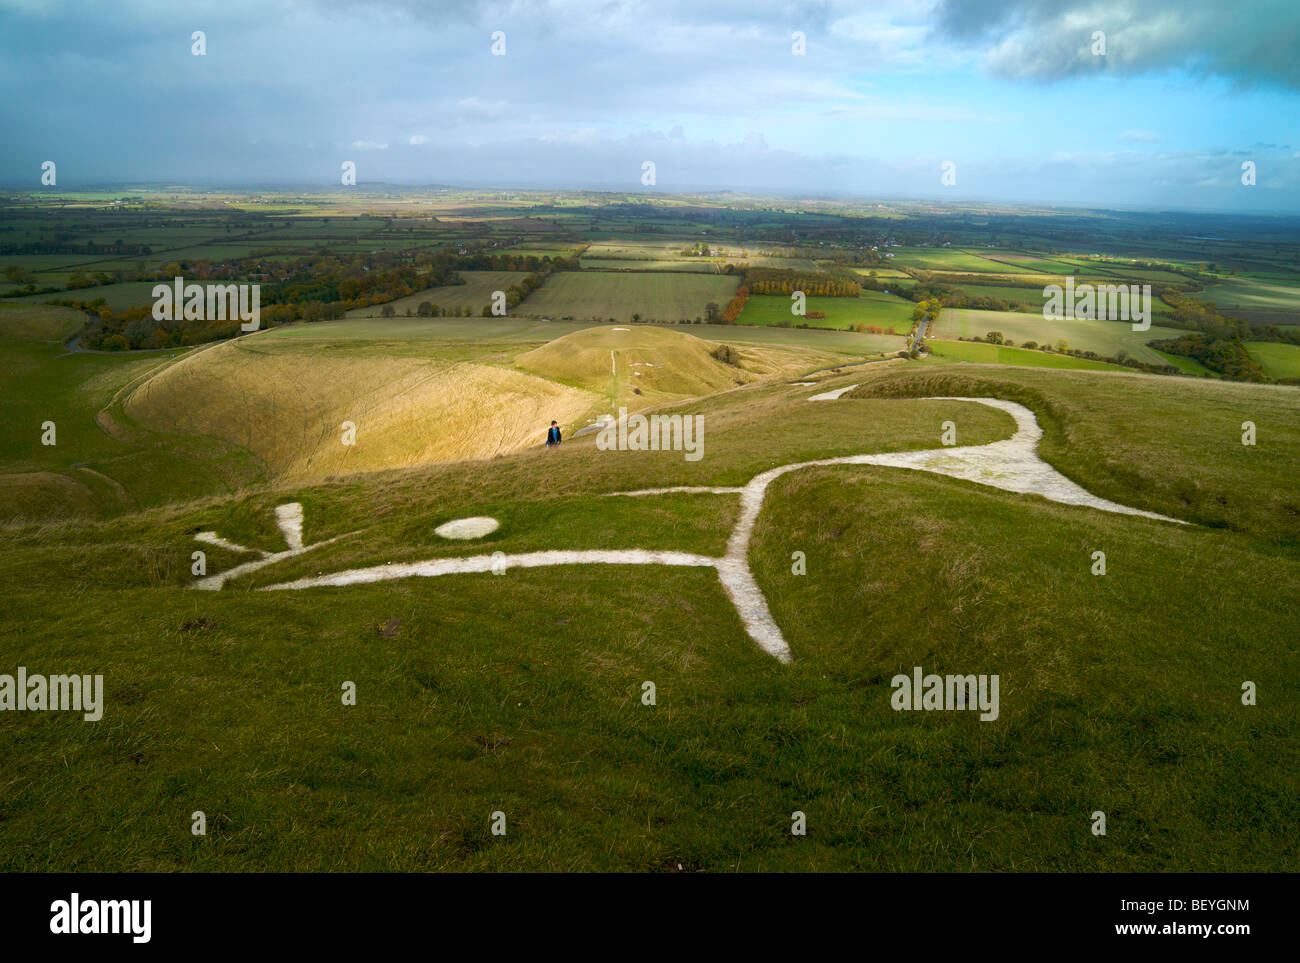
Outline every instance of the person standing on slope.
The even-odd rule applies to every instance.
[[[553,448],[558,447],[561,443],[561,432],[556,421],[553,420],[547,433],[546,448]]]

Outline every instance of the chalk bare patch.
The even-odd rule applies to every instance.
[[[284,536],[286,543],[291,550],[301,550],[303,546],[302,534],[303,508],[300,503],[295,502],[275,507],[275,515],[278,526]]]
[[[808,398],[809,401],[824,401],[837,400],[842,396],[860,386],[855,384],[814,395]]]
[[[435,528],[435,533],[443,538],[464,540],[481,538],[499,529],[499,522],[495,518],[483,516],[452,520]]]

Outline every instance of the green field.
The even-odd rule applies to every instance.
[[[1020,344],[1030,340],[1055,346],[1058,340],[1065,339],[1070,348],[1094,352],[1102,356],[1115,357],[1121,349],[1138,360],[1161,364],[1166,362],[1155,350],[1146,347],[1147,341],[1179,337],[1184,331],[1152,325],[1147,331],[1134,331],[1128,322],[1073,319],[1047,320],[1041,314],[953,309],[942,309],[933,333],[939,339],[985,337],[989,331],[999,331],[1008,339]]]
[[[115,398],[121,389],[187,352],[68,353],[60,343],[80,317],[67,309],[17,309],[6,305],[0,308],[0,330],[10,336],[0,338],[0,369],[6,388],[6,416],[0,424],[0,519],[112,515],[185,497],[232,492],[262,477],[258,466],[243,453],[205,439],[180,437],[144,431],[124,416]],[[55,445],[41,444],[45,422],[55,423]],[[31,319],[48,311],[67,312],[64,317],[42,323]]]
[[[635,313],[645,320],[675,321],[703,316],[708,302],[718,303],[720,310],[730,301],[739,283],[738,278],[684,273],[602,273],[584,272],[553,273],[543,285],[514,310],[515,315],[556,320],[594,321],[605,320],[630,321]]]
[[[1165,361],[1179,369],[1183,373],[1201,376],[1217,377],[1216,373],[1212,371],[1193,358],[1174,354],[1154,349],[1150,349]]]
[[[1019,401],[1036,411],[1043,429],[1042,456],[1062,472],[1102,497],[1180,517],[1211,528],[1229,528],[1285,543],[1300,541],[1300,514],[1296,487],[1287,476],[1300,423],[1296,388],[1281,386],[1251,386],[1208,379],[1173,379],[1149,374],[934,366],[914,375],[912,366],[895,367],[855,394],[863,397],[881,395],[991,395]],[[1268,425],[1273,435],[1266,450],[1241,444],[1242,420]],[[1243,486],[1231,491],[1225,483],[1233,478]]]
[[[682,250],[692,244],[698,239],[681,237],[677,239],[658,241],[624,238],[593,241],[588,247],[583,256],[597,259],[616,258],[655,260],[671,260],[678,259]]]
[[[79,310],[58,306],[39,306],[23,304],[18,302],[0,302],[0,338],[47,342],[64,343],[74,335],[87,322],[87,316]]]
[[[827,316],[823,319],[794,316],[791,312],[793,302],[789,296],[755,295],[748,299],[738,321],[746,325],[759,325],[806,324],[812,327],[843,329],[850,325],[859,323],[887,329],[892,326],[901,335],[906,335],[912,326],[911,316],[915,305],[911,302],[892,295],[864,290],[859,298],[811,297],[806,299],[806,311],[823,313]]]
[[[926,347],[938,361],[957,361],[1080,370],[1102,370],[1119,371],[1124,369],[1120,366],[1049,352],[982,343],[932,340],[926,340]]]
[[[891,250],[894,263],[932,271],[971,272],[997,274],[1017,274],[1040,273],[1039,267],[1034,263],[1024,265],[1012,264],[996,261],[976,253],[957,249],[900,247]]]
[[[1263,368],[1270,378],[1300,377],[1300,346],[1290,344],[1271,342],[1247,342],[1245,346],[1250,356]]]
[[[864,277],[876,278],[881,280],[895,278],[907,279],[910,283],[912,279],[904,272],[888,268],[880,267],[874,267],[870,268],[855,268],[855,273],[862,275]]]
[[[1044,303],[1043,286],[1029,286],[1007,287],[961,282],[947,285],[965,293],[970,296],[984,296],[997,298],[1010,302],[1019,302],[1025,305],[1027,310],[1032,310]]]
[[[152,294],[153,287],[160,282],[150,281],[127,282],[38,295],[30,295],[11,299],[14,303],[29,304],[43,304],[51,300],[69,300],[89,302],[102,298],[108,307],[115,310],[152,305],[155,299]]]
[[[1215,284],[1208,285],[1197,297],[1215,303],[1222,312],[1230,315],[1241,311],[1244,317],[1276,323],[1300,323],[1300,278],[1287,281],[1276,280],[1272,281],[1238,277],[1225,277]]]

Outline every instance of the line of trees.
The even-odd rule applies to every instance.
[[[744,283],[751,293],[761,295],[789,295],[799,290],[808,296],[856,298],[860,296],[862,286],[859,278],[822,272],[804,272],[786,269],[768,268],[750,268],[744,272]]]
[[[742,284],[738,289],[735,295],[721,313],[720,320],[728,324],[736,323],[748,299],[750,292],[748,287]]]
[[[0,256],[8,255],[147,255],[153,252],[149,245],[125,242],[118,240],[110,244],[98,244],[91,242],[78,243],[62,239],[36,241],[0,243]]]
[[[1177,338],[1150,342],[1149,346],[1169,353],[1194,359],[1207,368],[1231,380],[1263,383],[1271,380],[1260,366],[1250,356],[1241,339],[1237,337],[1216,339],[1204,333],[1194,332]]]
[[[507,309],[512,309],[522,302],[530,294],[544,283],[548,274],[536,272],[527,275],[519,284],[508,287],[504,290]],[[493,305],[490,303],[481,310],[482,317],[489,317],[493,315]]]

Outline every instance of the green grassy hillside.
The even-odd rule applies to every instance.
[[[69,714],[0,713],[9,782],[0,800],[0,867],[9,870],[833,870],[1254,871],[1287,869],[1300,839],[1293,816],[1300,545],[1295,479],[1300,476],[1300,406],[1294,389],[1104,372],[896,363],[867,366],[809,387],[759,383],[677,406],[705,418],[705,457],[690,463],[678,452],[599,451],[589,436],[550,452],[526,452],[213,497],[97,519],[7,525],[0,547],[0,614],[7,628],[3,670],[103,672],[105,720],[90,725]],[[479,553],[634,547],[720,554],[738,512],[735,494],[608,497],[610,491],[674,485],[735,486],[776,465],[842,455],[935,448],[949,419],[969,446],[1010,437],[1009,415],[968,401],[917,401],[916,394],[992,394],[1029,404],[1044,426],[1043,456],[1096,494],[1193,522],[1185,526],[1094,511],[907,470],[845,465],[795,470],[774,482],[759,516],[749,560],[795,658],[783,666],[751,642],[712,569],[579,565],[267,593],[249,590],[325,571]],[[189,590],[193,534],[211,530],[245,546],[282,550],[271,509],[292,500],[305,505],[305,541],[339,540],[239,579],[220,593]],[[919,664],[928,672],[999,673],[1002,712],[994,723],[960,713],[892,711],[890,678]],[[488,514],[502,525],[482,542],[450,543],[433,533],[439,523]],[[809,403],[811,393],[861,384],[842,401]],[[210,573],[247,558],[210,546]],[[1258,423],[1258,445],[1242,448],[1240,422]],[[1090,834],[1092,811],[1107,812],[1108,836]],[[194,810],[207,813],[208,836],[189,834]],[[790,836],[793,811],[807,814],[808,836]],[[1259,705],[1241,705],[1242,681],[1258,685]],[[507,836],[489,834],[490,812],[507,816]],[[1090,574],[1096,550],[1107,553],[1107,575]],[[343,683],[357,684],[357,705],[341,704]],[[657,705],[641,704],[643,682],[655,682]],[[792,553],[805,553],[806,574],[792,573]]]
[[[922,375],[914,368],[888,370],[853,393],[859,397],[947,395],[992,396],[1018,401],[1034,410],[1044,431],[1042,457],[1068,476],[1101,496],[1208,526],[1230,528],[1269,538],[1300,542],[1300,493],[1292,474],[1300,447],[1300,406],[1296,389],[1144,375],[1075,371],[1018,370],[973,366],[933,368]],[[1243,445],[1243,423],[1256,425],[1255,445]]]
[[[83,515],[109,515],[208,494],[230,493],[265,477],[262,466],[251,455],[210,439],[146,430],[131,420],[122,410],[122,398],[136,385],[196,349],[123,353],[69,352],[61,342],[80,326],[81,316],[66,309],[4,307],[0,317],[0,371],[5,384],[6,416],[0,420],[0,519],[33,519]],[[45,444],[47,423],[53,423],[52,444]]]

